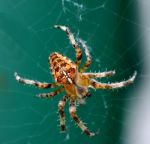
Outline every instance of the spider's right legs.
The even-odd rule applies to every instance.
[[[82,54],[82,52],[78,45],[78,43],[76,42],[74,37],[72,33],[68,27],[59,25],[55,25],[54,27],[58,29],[60,29],[64,31],[65,31],[69,38],[72,45],[75,49],[76,53],[76,64],[79,66],[81,62]]]
[[[87,76],[89,78],[100,78],[113,76],[115,73],[115,71],[109,71],[105,72],[93,73],[83,73],[83,75]]]
[[[125,87],[133,83],[136,77],[137,73],[136,71],[133,76],[127,80],[119,82],[109,83],[101,83],[97,81],[92,79],[90,82],[91,86],[96,89],[113,89]]]
[[[64,108],[65,105],[67,100],[68,100],[68,95],[65,95],[62,100],[59,101],[58,108],[60,120],[60,124],[61,132],[64,132],[66,127],[65,125],[65,121]]]
[[[49,83],[44,83],[46,82],[42,83],[38,81],[31,80],[20,77],[15,71],[15,74],[14,74],[17,81],[21,83],[35,86],[39,88],[45,89],[48,88],[52,88],[56,86],[58,85],[54,83],[55,84]]]
[[[71,99],[69,110],[70,114],[72,118],[77,124],[82,131],[87,135],[91,137],[95,135],[94,133],[90,132],[83,122],[79,119],[76,113],[76,109],[75,102],[72,100]]]
[[[80,72],[84,72],[90,65],[92,61],[91,55],[90,55],[88,47],[85,42],[81,39],[78,40],[79,42],[82,46],[84,48],[87,59],[84,65],[80,68]]]

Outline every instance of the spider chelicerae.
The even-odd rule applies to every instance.
[[[94,79],[98,78],[107,77],[111,76],[115,74],[115,71],[111,71],[101,72],[97,73],[85,72],[88,67],[90,66],[91,62],[91,57],[88,48],[85,43],[81,40],[80,39],[80,43],[84,49],[87,59],[84,65],[80,68],[79,67],[81,62],[82,56],[82,52],[72,33],[67,26],[55,25],[54,27],[63,31],[66,32],[67,35],[72,45],[76,52],[76,62],[74,62],[68,58],[59,53],[55,52],[53,53],[49,56],[49,60],[50,68],[54,77],[55,81],[55,83],[49,83],[26,79],[21,77],[15,72],[15,77],[17,81],[21,83],[35,86],[39,88],[44,89],[58,87],[56,91],[48,93],[44,93],[37,95],[38,97],[43,98],[48,98],[53,97],[60,93],[64,91],[66,91],[66,95],[59,101],[58,108],[60,120],[60,124],[61,132],[64,132],[66,128],[65,123],[64,107],[68,99],[70,102],[69,111],[72,118],[79,127],[86,135],[90,136],[94,136],[96,134],[92,132],[91,132],[79,118],[76,113],[76,103],[78,102],[83,103],[83,102],[85,98],[90,96],[90,93],[88,92],[88,88],[91,87],[95,89],[112,89],[121,88],[133,83],[137,73],[135,72],[132,77],[127,80],[119,82],[111,83],[101,83]]]

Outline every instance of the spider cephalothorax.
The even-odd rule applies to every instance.
[[[33,85],[39,88],[53,88],[59,86],[57,90],[53,92],[41,94],[38,95],[38,97],[45,98],[53,97],[63,91],[66,91],[66,95],[60,101],[58,105],[58,109],[60,118],[60,123],[61,131],[64,132],[65,130],[65,124],[64,107],[68,99],[70,103],[69,111],[72,118],[77,124],[84,133],[89,136],[93,136],[96,134],[92,132],[88,130],[88,129],[85,125],[78,117],[76,113],[76,101],[81,102],[83,102],[85,98],[90,96],[90,93],[88,92],[88,88],[91,87],[95,89],[112,89],[121,88],[133,83],[136,76],[136,71],[132,77],[125,81],[118,82],[112,83],[102,83],[95,80],[97,78],[107,77],[111,76],[115,74],[115,71],[111,71],[98,73],[85,73],[84,71],[90,66],[91,62],[91,57],[89,53],[88,49],[84,42],[80,39],[79,41],[83,48],[84,48],[87,59],[87,60],[83,66],[79,69],[79,66],[81,62],[82,54],[81,50],[79,47],[77,42],[76,42],[74,37],[68,27],[64,26],[56,25],[55,28],[65,31],[69,38],[71,43],[74,48],[76,52],[76,62],[71,61],[70,59],[66,57],[61,54],[55,52],[50,55],[49,60],[50,68],[54,77],[55,81],[55,83],[42,83],[37,81],[21,78],[16,72],[15,74],[16,80],[22,83],[26,84]]]

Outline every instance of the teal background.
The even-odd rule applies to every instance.
[[[0,144],[61,144],[74,144],[78,143],[87,144],[122,144],[124,140],[122,137],[122,133],[127,124],[124,120],[128,103],[135,102],[132,100],[128,100],[129,95],[134,97],[133,93],[138,86],[139,79],[138,77],[134,84],[126,88],[111,91],[105,90],[99,90],[95,91],[90,89],[92,93],[92,97],[88,99],[86,105],[78,107],[78,114],[83,121],[87,123],[88,128],[97,133],[96,137],[90,138],[81,133],[81,130],[72,122],[68,112],[68,103],[65,110],[67,130],[65,134],[59,133],[59,124],[57,110],[57,105],[64,93],[59,95],[52,99],[45,100],[36,98],[35,95],[38,93],[48,92],[53,90],[40,90],[36,88],[17,83],[14,77],[14,72],[17,71],[21,76],[32,79],[49,82],[54,82],[48,66],[48,57],[51,53],[56,51],[65,55],[75,61],[75,53],[69,42],[64,32],[52,28],[56,24],[66,25],[71,29],[75,36],[85,40],[90,49],[93,60],[89,70],[94,71],[116,70],[116,74],[114,77],[101,79],[102,82],[115,81],[120,81],[126,79],[132,75],[137,69],[139,76],[143,69],[143,61],[141,61],[140,44],[141,46],[141,38],[139,26],[138,6],[137,2],[130,0],[123,1],[121,0],[114,1],[108,0],[77,1],[67,0],[62,1],[56,0],[0,0]],[[82,61],[85,62],[85,54]]]

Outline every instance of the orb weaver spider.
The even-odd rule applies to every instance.
[[[127,80],[119,82],[113,83],[102,83],[95,80],[95,78],[99,78],[113,76],[115,73],[115,71],[109,71],[96,73],[92,73],[90,72],[86,73],[85,70],[90,66],[91,62],[91,57],[87,46],[81,40],[80,42],[85,51],[85,52],[87,59],[84,65],[79,69],[82,57],[82,52],[72,33],[67,26],[55,25],[54,27],[63,31],[66,32],[67,35],[72,45],[76,52],[76,62],[71,61],[70,59],[57,52],[52,53],[49,57],[49,60],[50,68],[54,77],[55,81],[55,83],[38,82],[38,81],[31,80],[20,77],[17,73],[15,73],[15,77],[17,81],[21,83],[35,86],[42,89],[51,88],[53,88],[59,86],[59,87],[56,91],[48,93],[39,94],[38,97],[43,98],[48,98],[53,97],[62,92],[62,91],[66,91],[66,95],[59,101],[58,108],[60,120],[60,124],[61,132],[64,132],[66,128],[65,123],[64,107],[68,99],[70,103],[69,111],[72,118],[79,127],[86,135],[90,136],[90,137],[95,135],[95,133],[91,132],[79,118],[76,113],[76,103],[77,101],[82,102],[85,98],[90,96],[90,93],[88,92],[88,88],[91,87],[95,89],[112,89],[121,88],[133,83],[137,73],[135,72],[132,77]]]

